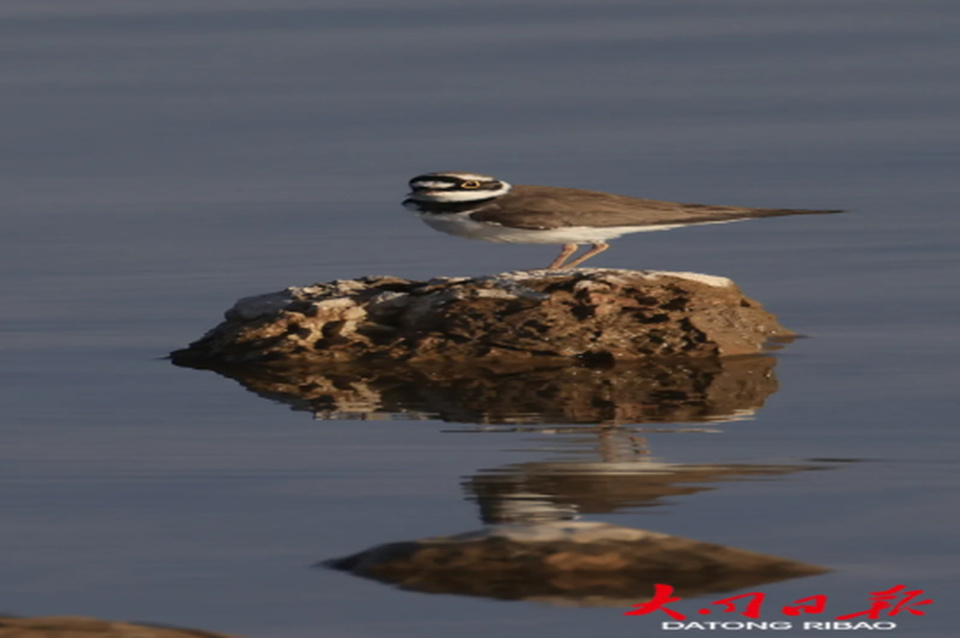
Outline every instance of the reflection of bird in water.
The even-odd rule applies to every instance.
[[[645,440],[636,436],[637,441],[611,433],[609,437],[601,436],[598,448],[600,460],[534,462],[507,466],[477,473],[462,482],[466,491],[479,505],[482,519],[485,523],[528,523],[577,519],[586,514],[604,514],[630,508],[661,506],[665,499],[715,489],[708,484],[754,476],[769,476],[822,468],[814,465],[758,465],[736,464],[703,465],[668,463],[651,458],[646,447],[634,445]]]
[[[594,191],[543,186],[513,185],[486,175],[458,172],[435,172],[417,176],[408,182],[411,189],[403,206],[417,212],[422,220],[436,230],[457,236],[499,243],[562,244],[561,254],[546,268],[550,269],[573,268],[609,248],[606,241],[630,233],[665,230],[687,226],[724,223],[764,217],[842,212],[834,210],[774,209],[677,203],[623,196]],[[592,249],[575,259],[568,261],[582,244],[590,244]]]
[[[553,494],[527,491],[522,476],[497,472],[496,477],[504,481],[501,487],[509,486],[508,491],[500,492],[500,498],[484,500],[478,492],[477,499],[481,506],[483,520],[488,523],[538,523],[550,521],[575,520],[579,518],[579,510],[574,504],[556,502]],[[598,474],[619,473],[628,467],[630,472],[637,472],[639,463],[649,463],[649,451],[644,437],[635,435],[632,430],[613,426],[600,426],[593,428],[595,437],[578,437],[564,442],[576,444],[594,445],[596,454],[600,456],[601,462],[544,463],[531,465],[565,473],[569,472]],[[588,428],[576,428],[580,431],[588,431]],[[473,480],[483,480],[479,476]],[[513,481],[514,477],[522,480]]]
[[[598,451],[603,463],[615,463],[627,461],[636,461],[640,457],[646,457],[650,455],[647,438],[633,434],[636,430],[616,427],[602,427],[598,433]]]

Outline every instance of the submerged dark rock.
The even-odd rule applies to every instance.
[[[188,347],[171,354],[174,363],[198,367],[232,364],[278,365],[356,361],[517,361],[561,358],[605,362],[660,357],[713,357],[759,353],[773,340],[793,336],[773,316],[744,294],[728,279],[700,274],[596,269],[560,271],[527,271],[472,278],[440,278],[416,282],[395,277],[369,277],[298,287],[240,300],[226,314],[226,320]]]
[[[154,625],[136,624],[78,616],[46,616],[25,618],[15,617],[0,617],[0,638],[229,638],[236,638],[224,634],[201,630]]]
[[[628,606],[650,599],[656,583],[670,583],[678,596],[686,597],[732,590],[827,572],[825,568],[787,559],[641,529],[627,528],[603,523],[567,522],[530,525],[501,525],[463,534],[384,544],[350,556],[328,561],[322,565],[418,592],[467,595],[510,600],[534,600],[566,605],[601,606]]]

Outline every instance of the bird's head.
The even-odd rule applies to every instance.
[[[448,202],[467,202],[485,200],[506,194],[511,188],[510,184],[487,175],[465,172],[436,172],[418,175],[409,181],[410,191],[408,198],[416,201],[441,203]]]

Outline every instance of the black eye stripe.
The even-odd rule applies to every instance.
[[[457,187],[462,180],[452,177],[426,174],[423,175],[420,175],[410,180],[410,183],[419,182],[441,182],[450,184]]]

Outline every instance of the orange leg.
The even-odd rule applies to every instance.
[[[579,265],[598,254],[606,251],[610,246],[604,242],[596,242],[592,244],[592,248],[581,256],[565,265],[564,268],[573,268]]]
[[[563,262],[576,252],[578,248],[578,244],[564,244],[560,254],[547,268],[549,270],[555,270],[563,267]]]

